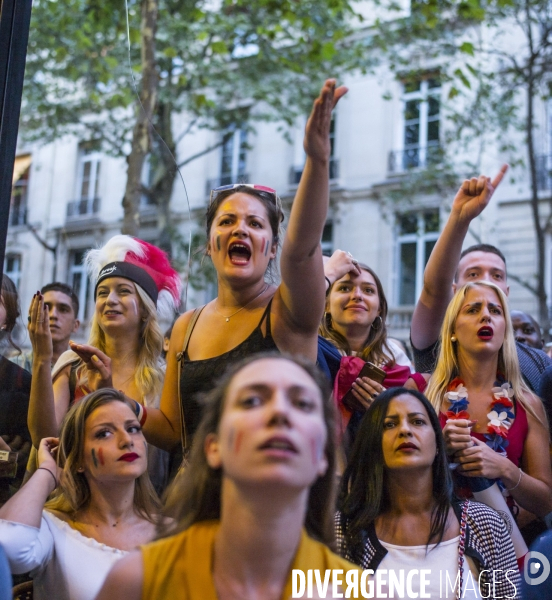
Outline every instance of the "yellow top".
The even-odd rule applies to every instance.
[[[141,548],[144,562],[144,578],[142,596],[142,600],[172,600],[176,597],[180,600],[218,600],[213,579],[213,552],[215,537],[219,527],[219,521],[206,521],[195,524],[186,530],[175,535],[146,545]],[[303,530],[299,546],[290,569],[301,569],[306,575],[308,569],[320,569],[322,581],[326,569],[342,569],[343,573],[340,577],[345,581],[345,572],[351,570],[361,571],[359,567],[338,556],[323,544],[314,540]],[[291,570],[281,599],[286,600],[292,597],[292,575]],[[331,582],[327,589],[331,596]]]

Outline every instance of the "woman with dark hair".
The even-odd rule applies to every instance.
[[[404,386],[414,389],[425,389],[425,378],[415,372],[410,361],[400,346],[388,337],[386,321],[388,312],[388,305],[381,281],[373,269],[353,259],[348,253],[339,250],[324,264],[328,286],[324,316],[319,331],[321,336],[331,341],[342,355],[340,366],[334,382],[334,394],[340,410],[344,430],[353,412],[358,411],[349,430],[353,436],[360,417],[378,394],[388,387]],[[366,362],[371,362],[383,371],[380,381],[360,374]]]
[[[0,509],[0,542],[6,551],[13,574],[30,572],[34,579],[34,600],[70,599],[75,600],[93,600],[111,566],[129,551],[152,539],[160,510],[160,505],[147,474],[147,449],[132,403],[123,394],[112,389],[101,389],[85,397],[68,412],[61,427],[60,438],[47,438],[41,441],[38,453],[39,467],[24,487]]]
[[[364,416],[342,483],[339,511],[336,516],[338,548],[341,555],[366,569],[408,574],[410,569],[429,570],[429,582],[414,578],[410,584],[415,594],[425,585],[425,592],[432,598],[470,598],[491,597],[489,591],[493,585],[492,597],[517,597],[520,579],[513,546],[504,522],[498,514],[485,505],[470,501],[459,502],[454,499],[445,445],[438,417],[427,399],[419,392],[402,388],[393,388],[381,393]],[[499,569],[501,573],[500,582],[495,574]],[[447,579],[452,585],[442,585]]]
[[[291,570],[326,569],[356,569],[332,553],[325,544],[333,542],[332,518],[335,458],[334,409],[326,379],[314,366],[300,359],[278,355],[262,355],[249,358],[234,367],[206,397],[205,410],[192,447],[189,467],[171,491],[166,512],[175,520],[162,529],[163,538],[143,548],[115,566],[97,600],[123,597],[127,600],[144,598],[169,599],[177,595],[181,599],[225,600],[229,598],[291,598]]]
[[[10,449],[18,452],[17,471],[8,473],[0,474],[0,505],[8,499],[11,492],[19,487],[23,479],[26,461],[31,447],[31,438],[27,425],[27,417],[31,384],[31,374],[0,354],[0,435],[4,437],[6,441],[0,437],[0,450],[9,451]],[[0,298],[0,343],[2,347],[2,352],[6,353],[13,350],[20,351],[11,337],[20,313],[19,301],[16,287],[12,280],[7,276],[3,274]]]
[[[305,140],[306,163],[291,210],[290,219],[280,255],[281,283],[277,286],[271,282],[269,269],[276,259],[280,242],[280,224],[283,219],[281,202],[274,189],[252,184],[231,184],[212,190],[207,213],[207,253],[211,258],[217,274],[218,293],[216,298],[201,308],[184,313],[174,325],[167,357],[167,371],[159,411],[149,411],[144,430],[147,438],[160,447],[171,449],[184,437],[184,446],[189,447],[201,418],[202,410],[196,395],[211,389],[217,377],[231,364],[249,355],[265,351],[278,350],[305,356],[314,361],[317,356],[317,327],[323,311],[324,289],[322,254],[320,242],[329,203],[330,122],[333,108],[347,90],[336,86],[335,80],[327,80],[314,106],[306,127]]]

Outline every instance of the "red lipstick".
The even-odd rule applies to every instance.
[[[138,454],[134,453],[126,453],[119,458],[118,461],[132,462],[139,458],[140,458]]]

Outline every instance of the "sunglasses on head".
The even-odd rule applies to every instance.
[[[259,191],[265,192],[273,196],[274,203],[277,204],[277,195],[276,190],[266,186],[256,184],[246,183],[236,183],[218,187],[211,190],[209,203],[211,204],[215,199],[218,194],[226,191],[231,190],[242,187],[252,189]]]

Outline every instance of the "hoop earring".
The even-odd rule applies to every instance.
[[[378,331],[382,328],[383,324],[383,321],[380,315],[377,315],[372,324],[371,327],[374,331]],[[376,328],[375,323],[376,323],[379,318],[378,326]]]

